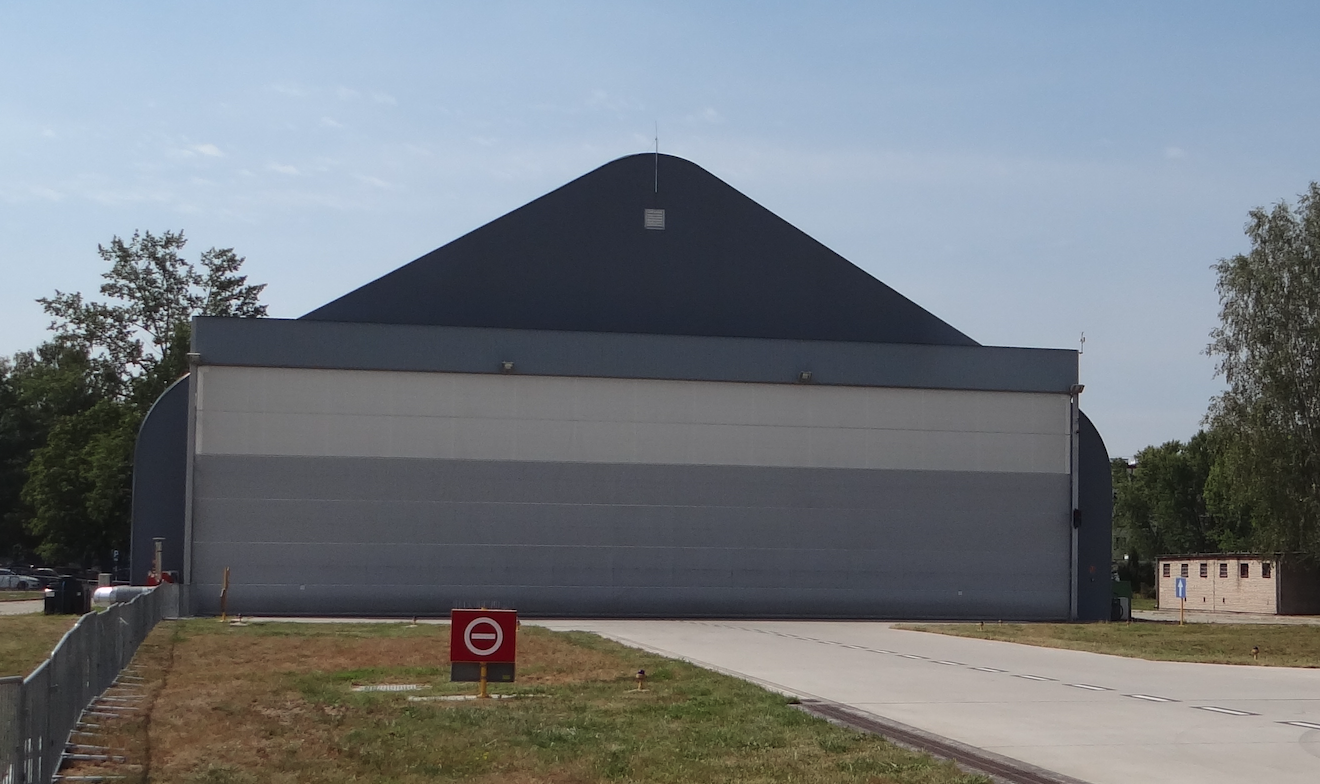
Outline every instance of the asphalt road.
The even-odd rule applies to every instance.
[[[34,600],[20,601],[8,601],[0,602],[0,615],[15,615],[36,613],[43,612],[45,602],[41,599]]]
[[[1320,670],[1158,662],[897,630],[876,622],[548,621],[535,623],[556,629],[580,629],[744,677],[789,694],[837,703],[1093,784],[1246,782],[1314,784],[1320,780]]]

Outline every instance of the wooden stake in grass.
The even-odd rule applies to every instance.
[[[636,691],[641,692],[646,690],[645,686],[646,684],[646,671],[643,669],[637,671],[636,677],[637,685]]]
[[[1252,655],[1254,660],[1258,661],[1259,654],[1260,650],[1258,646],[1253,646],[1251,650]]]
[[[220,622],[224,624],[227,620],[227,599],[230,577],[230,567],[225,567],[223,571],[222,584],[222,588],[220,594],[220,601],[221,615]]]

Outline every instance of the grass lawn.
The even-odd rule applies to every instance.
[[[1303,667],[1320,667],[1320,626],[1282,625],[1172,624],[1168,623],[1136,622],[1131,624],[1121,623],[1065,624],[1042,623],[1020,624],[987,624],[983,629],[974,624],[905,624],[898,628],[1059,648],[1065,648],[1154,660]],[[1254,645],[1260,648],[1259,660],[1254,660],[1250,653]]]
[[[60,639],[77,620],[79,616],[63,615],[25,614],[21,615],[0,615],[0,676],[27,675],[48,656]]]
[[[135,662],[147,680],[147,709],[136,719],[105,727],[104,744],[126,749],[146,767],[121,766],[117,772],[140,780],[204,784],[455,781],[488,783],[665,782],[866,782],[870,784],[989,784],[989,780],[865,734],[831,725],[794,709],[784,698],[742,681],[612,643],[592,635],[524,627],[519,634],[518,683],[492,685],[491,692],[524,695],[520,698],[482,701],[409,701],[409,696],[473,694],[477,686],[448,681],[448,626],[265,624],[231,628],[212,619],[162,623],[143,645]],[[409,693],[354,693],[352,686],[365,684],[420,684],[426,688]],[[636,670],[648,671],[648,690],[634,691]]]
[[[43,599],[45,594],[41,591],[31,591],[5,590],[0,592],[0,602],[21,601],[25,601],[39,599]]]
[[[1157,599],[1138,596],[1133,596],[1131,603],[1131,609],[1136,610],[1154,610],[1158,609],[1158,603]]]

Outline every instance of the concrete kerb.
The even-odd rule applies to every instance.
[[[1249,625],[1320,625],[1320,616],[1292,616],[1246,613],[1212,612],[1188,610],[1185,617],[1187,623],[1204,624]],[[1134,620],[1153,622],[1178,622],[1180,613],[1176,610],[1157,610],[1136,610],[1131,613]]]

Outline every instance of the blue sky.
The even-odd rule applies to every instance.
[[[1249,208],[1294,197],[1320,175],[1320,5],[1312,3],[610,3],[231,3],[5,3],[0,6],[0,355],[32,347],[44,338],[46,319],[33,300],[59,289],[93,292],[100,283],[96,244],[140,230],[184,229],[192,256],[209,246],[235,247],[276,317],[300,315],[618,156],[648,149],[658,121],[661,149],[701,165],[984,344],[1073,348],[1084,330],[1083,402],[1116,456],[1194,432],[1218,383],[1203,350],[1218,312],[1211,264],[1248,247],[1241,231]]]

